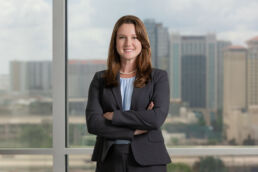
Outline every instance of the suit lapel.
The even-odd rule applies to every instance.
[[[134,109],[135,101],[137,98],[137,96],[140,90],[140,88],[133,87],[133,91],[131,99],[131,104],[130,108],[131,110]]]
[[[119,108],[122,109],[122,101],[120,87],[120,76],[118,73],[117,77],[118,85],[114,87],[112,87],[112,92],[117,104],[118,104]]]

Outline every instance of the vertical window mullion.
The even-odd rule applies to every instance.
[[[66,28],[66,0],[53,0],[53,66],[52,64],[53,78],[52,82],[53,84],[53,172],[65,172],[67,168],[66,167],[66,156],[65,152],[66,146],[66,63],[67,49],[66,51],[67,46],[66,39],[67,35]]]

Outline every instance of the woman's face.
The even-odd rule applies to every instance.
[[[135,27],[134,24],[122,24],[119,28],[117,32],[116,41],[116,48],[119,55],[120,55],[121,61],[126,60],[132,60],[134,61],[140,53],[142,49],[142,47],[141,43],[138,39],[135,31]]]

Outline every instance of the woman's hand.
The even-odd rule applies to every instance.
[[[146,130],[137,130],[139,129],[135,130],[134,135],[138,135],[143,134],[149,132]],[[152,110],[154,106],[154,105],[153,101],[151,101],[147,108],[147,110]]]
[[[147,133],[147,130],[140,130],[136,129],[134,132],[134,135],[138,135],[142,134]]]
[[[151,101],[148,106],[147,110],[152,110],[154,106],[154,105],[153,101]]]
[[[103,114],[103,117],[108,120],[112,120],[113,116],[113,112],[107,112]]]

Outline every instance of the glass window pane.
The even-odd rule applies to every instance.
[[[91,161],[91,156],[90,154],[87,154],[83,155],[69,155],[69,162],[68,160],[69,168],[68,166],[69,172],[81,172],[85,171],[90,172],[95,172],[96,164],[96,163]]]
[[[37,172],[51,172],[53,171],[52,166],[53,168],[52,158],[53,160],[52,156],[48,155],[0,155],[0,171],[3,172]]]
[[[109,43],[113,27],[118,18],[124,15],[131,14],[135,15],[144,21],[150,40],[152,52],[152,66],[168,71],[170,86],[170,107],[167,119],[162,128],[166,146],[171,147],[182,145],[258,145],[258,140],[258,107],[258,85],[257,62],[258,56],[252,57],[258,48],[257,39],[258,32],[251,26],[256,22],[254,17],[245,22],[240,15],[232,19],[229,14],[240,14],[242,10],[253,10],[257,3],[253,0],[254,6],[228,1],[224,6],[217,2],[211,4],[204,2],[198,2],[199,9],[196,13],[196,3],[187,1],[167,1],[162,3],[151,1],[139,1],[136,6],[134,1],[110,1],[104,2],[96,1],[70,0],[68,3],[69,39],[68,78],[69,140],[70,146],[89,146],[93,144],[95,137],[88,134],[86,130],[84,112],[87,99],[87,93],[89,85],[95,71],[105,69],[105,60],[107,59]],[[258,13],[252,15],[257,17]],[[249,28],[247,29],[236,29],[238,28]]]
[[[52,147],[52,1],[48,0],[24,1],[14,0],[0,2],[0,12],[1,18],[0,27],[0,79],[0,148],[15,147]]]

